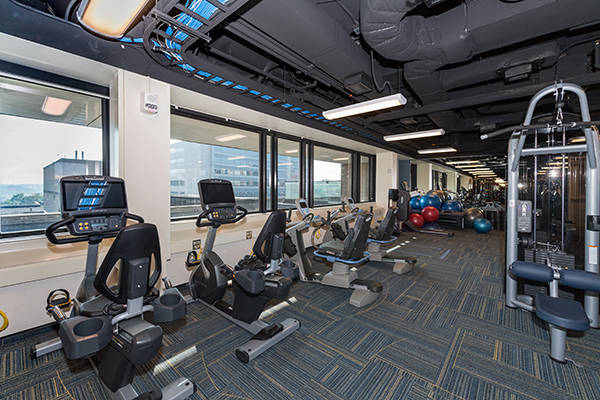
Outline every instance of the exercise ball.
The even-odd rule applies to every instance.
[[[409,217],[410,222],[411,222],[415,225],[420,228],[424,225],[425,221],[422,215],[417,213],[411,213]]]
[[[438,196],[434,194],[425,194],[420,200],[420,202],[421,208],[432,207],[438,209],[442,206],[442,201],[439,196]]]
[[[432,222],[436,221],[439,217],[439,213],[438,209],[432,206],[426,206],[421,212],[421,214],[424,220],[428,222]]]
[[[466,229],[467,228],[473,228],[473,223],[476,219],[481,218],[483,218],[483,213],[480,209],[476,208],[470,208],[465,211],[464,221]]]
[[[484,218],[478,218],[473,221],[473,228],[479,233],[487,233],[492,229],[492,225],[490,221]]]
[[[442,205],[440,209],[440,210],[444,211],[461,212],[463,208],[461,203],[455,200],[446,200]]]
[[[416,211],[421,209],[422,208],[420,204],[421,196],[415,196],[413,197],[412,197],[409,204],[411,209]]]
[[[442,190],[431,189],[433,190],[429,190],[426,194],[433,194],[438,196],[443,201],[441,202],[448,200],[447,196],[449,195],[444,191]]]

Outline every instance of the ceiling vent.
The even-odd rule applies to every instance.
[[[362,72],[346,78],[344,81],[344,85],[345,89],[355,95],[360,95],[366,93],[371,92],[373,84],[372,80],[369,76]]]

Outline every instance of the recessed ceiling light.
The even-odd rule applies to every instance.
[[[240,134],[227,134],[229,135],[224,135],[216,137],[215,139],[220,142],[225,142],[240,139],[244,138],[247,136]]]

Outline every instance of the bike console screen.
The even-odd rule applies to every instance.
[[[67,227],[72,235],[82,235],[102,232],[119,231],[124,225],[126,220],[124,216],[127,211],[127,203],[125,193],[124,181],[119,178],[104,176],[69,176],[61,179],[60,184],[61,190],[62,218],[75,217],[75,221]]]
[[[203,211],[213,210],[206,217],[211,221],[224,221],[231,220],[236,218],[236,202],[232,184],[230,181],[218,179],[206,179],[198,182],[198,188]]]
[[[305,217],[310,211],[309,207],[305,199],[299,197],[296,201],[296,207],[298,211],[302,216],[303,217]]]

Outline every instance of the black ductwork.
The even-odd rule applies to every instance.
[[[391,60],[406,62],[404,69],[405,79],[423,104],[448,100],[449,96],[442,87],[440,69],[447,65],[468,61],[475,55],[587,23],[596,22],[600,19],[600,9],[597,5],[597,0],[532,0],[516,3],[509,3],[496,0],[479,0],[462,4],[439,15],[425,18],[419,15],[405,15],[422,4],[421,0],[361,0],[361,32],[367,43],[382,56]],[[483,74],[486,80],[496,69],[484,73],[477,71],[474,75]],[[507,56],[507,60],[500,60],[500,65],[513,66]],[[444,81],[452,74],[445,72]],[[488,65],[495,69],[498,63]]]
[[[367,76],[371,76],[370,56],[337,24],[332,24],[330,16],[311,0],[262,0],[244,13],[239,20],[230,22],[227,29],[236,34],[245,32],[245,38],[263,47],[263,41],[258,35],[266,35],[272,39],[272,46],[288,60],[296,60],[296,66],[327,85],[343,90],[345,79],[362,72]]]

